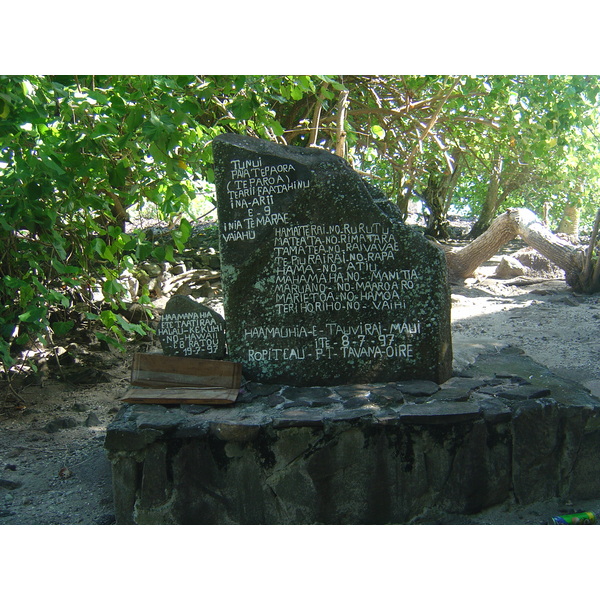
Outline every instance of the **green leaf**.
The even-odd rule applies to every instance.
[[[0,118],[2,119],[6,119],[10,113],[10,107],[8,102],[2,98],[0,98]]]
[[[270,124],[271,128],[273,132],[276,136],[280,136],[284,135],[285,131],[281,125],[278,121],[272,121]]]
[[[104,310],[99,314],[99,319],[104,326],[109,330],[116,322],[116,315],[113,311],[109,310]]]
[[[60,275],[71,274],[76,274],[81,272],[81,268],[76,266],[72,266],[66,265],[52,257],[51,262],[52,266],[56,272]]]
[[[67,333],[72,330],[75,324],[74,321],[69,321],[59,322],[55,322],[51,324],[51,328],[56,336],[63,336]]]
[[[133,332],[138,334],[142,336],[146,334],[146,333],[141,325],[132,323],[126,320],[120,315],[116,313],[116,322],[124,331],[129,332]]]
[[[91,245],[91,249],[97,254],[101,257],[103,257],[107,247],[106,242],[102,239],[100,238],[96,238],[92,241]]]
[[[371,126],[371,132],[373,136],[379,139],[384,139],[386,134],[385,130],[380,126],[378,125],[375,125]]]
[[[46,155],[42,154],[39,158],[44,165],[51,170],[60,175],[66,174],[62,167],[58,163],[58,159],[54,156]]]
[[[125,186],[126,181],[126,177],[129,171],[129,170],[121,160],[114,168],[110,169],[108,175],[109,183],[115,188],[121,188]]]
[[[138,106],[134,106],[130,111],[128,115],[125,120],[125,123],[129,132],[133,132],[141,126],[144,121],[144,112],[142,108]]]
[[[171,186],[170,190],[173,195],[178,198],[185,194],[186,190],[185,189],[181,184],[178,183]]]
[[[100,104],[108,104],[109,100],[108,96],[98,91],[94,90],[91,90],[87,92],[87,96],[93,99]]]
[[[99,340],[107,343],[112,346],[113,346],[122,351],[124,351],[126,346],[118,340],[103,333],[99,332],[94,332],[94,334]]]
[[[154,248],[150,242],[143,242],[139,243],[136,249],[136,258],[140,261],[142,261],[149,257],[152,253]]]
[[[188,220],[183,217],[179,225],[179,230],[181,233],[181,241],[185,242],[188,240],[192,230],[192,226]]]
[[[238,98],[231,103],[230,109],[235,118],[241,120],[246,120],[251,119],[254,115],[254,107],[253,103],[250,99],[246,98]]]
[[[109,298],[122,295],[126,290],[124,286],[119,282],[115,280],[109,279],[103,282],[102,289],[106,297]]]
[[[46,315],[46,309],[43,307],[33,307],[18,316],[18,318],[21,322],[30,323],[36,323],[42,320]]]

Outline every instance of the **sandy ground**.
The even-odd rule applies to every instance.
[[[17,397],[5,389],[0,392],[0,524],[74,524],[110,525],[114,523],[110,468],[103,449],[105,430],[120,405],[119,397],[127,389],[131,360],[129,355],[106,352],[96,354],[93,359],[109,377],[109,382],[69,384],[49,379],[20,388]],[[452,288],[453,339],[456,369],[473,361],[478,354],[509,344],[522,348],[532,358],[558,374],[578,381],[595,395],[600,397],[600,296],[576,296],[561,279],[525,286],[509,285],[492,277],[498,256],[476,272],[478,276]],[[600,500],[581,503],[576,499],[562,498],[523,507],[510,502],[473,516],[445,516],[438,522],[446,524],[542,524],[556,514],[586,510],[600,511]]]

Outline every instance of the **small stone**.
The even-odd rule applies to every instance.
[[[278,395],[274,395],[274,396],[269,397],[265,400],[268,406],[273,408],[278,406],[285,402],[284,398]]]
[[[322,407],[334,404],[340,404],[343,402],[338,399],[328,397],[326,398],[317,398],[308,400],[309,406],[314,407]]]
[[[215,291],[208,282],[204,282],[201,286],[193,290],[193,294],[195,297],[210,298],[215,297]]]
[[[404,395],[399,389],[392,385],[388,385],[381,389],[376,391],[376,395],[377,401],[381,402],[381,401],[400,404],[404,402]]]
[[[551,390],[547,388],[539,388],[529,385],[523,385],[525,386],[520,386],[510,389],[500,389],[495,395],[499,396],[499,397],[511,400],[532,399],[544,398],[551,395]]]
[[[509,256],[503,256],[494,274],[495,277],[502,279],[508,279],[525,275],[528,273],[528,269],[521,264],[516,258]]]
[[[468,400],[471,392],[471,388],[468,387],[464,388],[444,387],[430,397],[432,401],[443,401],[445,402],[450,401],[463,402]]]
[[[359,420],[363,418],[373,416],[373,411],[369,409],[364,409],[358,408],[351,410],[343,410],[336,412],[332,417],[327,417],[333,421],[337,422],[341,421],[348,422]]]
[[[435,403],[404,405],[399,408],[398,412],[402,421],[407,423],[422,424],[444,424],[467,421],[476,419],[481,413],[480,407],[470,403],[446,402]]]
[[[255,397],[263,397],[270,396],[276,393],[281,389],[281,385],[275,384],[263,384],[254,382],[250,382],[245,386],[247,391]]]
[[[78,426],[78,422],[74,418],[70,417],[61,417],[53,420],[48,423],[44,428],[45,431],[49,433],[54,433],[63,429],[73,428]]]
[[[274,419],[273,424],[273,428],[305,427],[318,428],[323,428],[324,424],[323,422],[322,413],[309,410],[286,410],[282,412],[282,416]]]
[[[94,412],[90,412],[86,419],[85,423],[86,427],[92,427],[97,426],[101,424],[101,422],[97,415]]]
[[[171,409],[166,409],[159,405],[148,405],[141,409],[141,407],[136,415],[137,426],[139,430],[150,429],[161,431],[166,431],[174,429],[185,423],[187,417],[179,408]],[[164,410],[159,410],[159,407]]]
[[[328,400],[331,395],[331,391],[329,388],[319,387],[288,387],[280,393],[285,399],[292,400],[296,400],[300,399],[309,401]]]
[[[300,399],[299,400],[287,401],[286,400],[282,409],[295,408],[310,407],[311,405],[310,401]]]
[[[144,262],[140,264],[140,269],[144,271],[149,277],[158,277],[162,274],[163,270],[161,265],[156,264],[148,262]]]
[[[62,467],[59,471],[58,475],[60,479],[64,480],[72,477],[73,476],[73,472],[67,467]]]
[[[512,412],[510,408],[500,400],[484,394],[475,393],[471,396],[470,400],[478,405],[481,409],[485,420],[492,424],[507,422],[511,420],[512,416]]]
[[[12,490],[16,489],[22,486],[22,483],[20,482],[13,481],[4,479],[0,479],[0,488],[2,488]]]
[[[412,381],[400,382],[396,384],[397,387],[402,393],[417,397],[430,396],[434,394],[440,389],[439,385],[432,381],[422,380],[410,380]]]
[[[353,409],[361,407],[368,403],[370,401],[366,398],[351,398],[345,401],[344,402],[344,407],[347,409]]]
[[[212,423],[210,426],[211,433],[220,440],[228,442],[245,443],[251,441],[257,437],[260,430],[260,426],[256,424],[246,424],[238,422],[223,422],[219,423]]]
[[[169,271],[171,275],[175,276],[178,275],[185,273],[187,270],[187,266],[183,263],[179,263],[172,266]]]

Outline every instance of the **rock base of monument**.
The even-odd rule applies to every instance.
[[[600,443],[600,401],[573,382],[558,377],[516,350],[507,350],[480,358],[463,372],[440,386],[426,381],[313,388],[296,388],[249,383],[234,407],[124,405],[107,431],[105,446],[112,464],[116,520],[120,524],[407,524],[425,513],[437,510],[455,514],[473,514],[512,498],[523,505],[555,497],[583,500],[600,496],[600,462],[596,454]]]

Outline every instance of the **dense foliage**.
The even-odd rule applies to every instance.
[[[579,76],[457,76],[0,76],[0,357],[5,366],[13,364],[15,352],[34,339],[47,344],[82,321],[103,326],[94,330],[97,337],[116,345],[146,330],[142,324],[129,323],[118,310],[129,297],[119,277],[145,259],[168,261],[185,246],[194,217],[193,202],[212,193],[211,139],[228,130],[288,144],[318,146],[342,155],[388,194],[407,215],[409,200],[422,199],[427,208],[429,233],[444,238],[446,216],[451,206],[478,217],[477,232],[485,230],[501,205],[527,206],[541,213],[545,204],[552,224],[557,226],[567,210],[575,211],[589,224],[595,211],[598,182],[598,110],[599,78]],[[128,223],[132,213],[150,208],[171,227],[171,244],[158,246]],[[142,290],[135,301],[150,303],[147,291]]]

